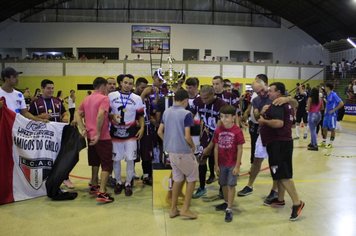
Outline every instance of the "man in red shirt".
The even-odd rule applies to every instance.
[[[97,194],[96,200],[97,202],[108,203],[115,201],[106,191],[106,186],[109,175],[112,171],[113,167],[112,154],[112,143],[109,131],[109,120],[108,115],[110,106],[107,94],[107,80],[101,77],[97,77],[93,83],[94,91],[91,95],[87,96],[80,106],[76,115],[76,120],[82,135],[88,138],[88,155],[89,165],[92,166],[92,176],[91,180],[90,193]],[[98,178],[99,166],[102,167],[100,187],[98,184]],[[82,122],[84,117],[85,124]]]

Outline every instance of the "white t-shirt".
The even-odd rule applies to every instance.
[[[356,94],[356,85],[353,85],[353,93]]]
[[[75,108],[75,102],[72,101],[74,100],[70,97],[68,97],[68,109]]]
[[[5,97],[6,103],[8,108],[13,111],[19,114],[22,109],[27,109],[24,97],[22,93],[16,90],[14,90],[10,93],[9,93],[5,91],[0,87],[0,97]]]

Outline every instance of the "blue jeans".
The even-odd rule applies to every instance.
[[[308,123],[311,135],[311,144],[314,146],[318,145],[317,144],[317,137],[316,128],[321,119],[321,113],[319,112],[309,112],[308,115]]]

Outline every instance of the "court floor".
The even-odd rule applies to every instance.
[[[192,200],[192,210],[198,213],[198,220],[186,220],[179,217],[173,219],[169,218],[167,208],[152,209],[152,187],[142,185],[141,180],[136,181],[133,196],[126,198],[124,194],[114,195],[115,202],[104,205],[97,204],[94,198],[90,196],[87,189],[90,170],[86,161],[86,150],[81,151],[80,160],[71,175],[79,195],[75,201],[56,202],[44,197],[0,206],[0,236],[24,235],[28,236],[55,235],[67,236],[76,235],[195,235],[323,235],[356,235],[356,123],[342,122],[342,130],[337,135],[333,149],[320,149],[316,152],[306,150],[309,139],[305,140],[301,139],[294,141],[295,146],[294,155],[294,178],[300,197],[306,204],[300,220],[293,222],[288,221],[291,211],[291,200],[286,194],[286,206],[279,209],[263,206],[263,198],[269,193],[272,182],[268,170],[263,170],[257,178],[252,195],[235,198],[234,218],[231,223],[224,223],[224,213],[215,211],[215,206],[221,201],[205,202],[201,199]],[[237,191],[243,188],[247,182],[248,176],[250,147],[248,134],[244,131],[246,140],[243,156],[242,175],[238,181]],[[208,186],[208,195],[216,195],[219,185],[215,182]],[[141,166],[137,163],[136,170],[140,176],[142,172]],[[267,162],[264,162],[262,168],[267,167]]]

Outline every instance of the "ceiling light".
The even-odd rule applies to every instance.
[[[355,41],[354,43],[350,38],[347,38],[347,40],[355,49],[356,47]]]

